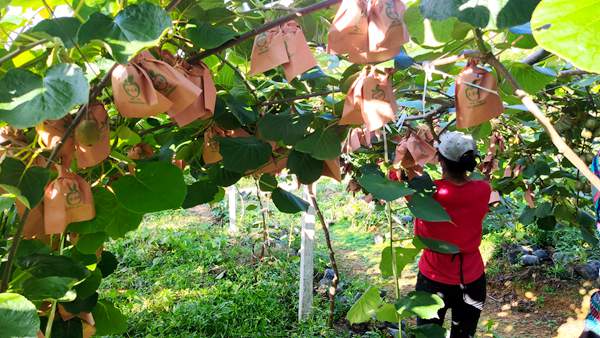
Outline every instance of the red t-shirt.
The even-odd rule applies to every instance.
[[[433,197],[439,202],[449,215],[453,222],[429,222],[419,219],[415,220],[415,234],[421,236],[435,239],[451,243],[458,247],[463,257],[463,275],[465,284],[475,281],[484,273],[484,264],[479,249],[482,233],[482,222],[489,209],[488,204],[491,192],[491,186],[485,181],[470,181],[460,186],[446,180],[435,180],[437,190]],[[445,284],[456,285],[460,284],[459,257],[453,258],[451,254],[441,254],[425,249],[419,261],[420,272],[429,279]]]

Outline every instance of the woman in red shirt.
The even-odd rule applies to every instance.
[[[419,272],[415,290],[438,294],[444,301],[445,307],[438,312],[438,318],[430,320],[418,320],[417,325],[434,323],[442,326],[447,309],[452,309],[451,338],[474,337],[479,319],[486,297],[486,281],[483,262],[479,249],[482,233],[482,222],[487,212],[491,191],[490,185],[485,181],[470,179],[467,174],[475,169],[478,156],[475,143],[472,137],[459,132],[446,132],[440,138],[438,153],[443,175],[442,179],[434,182],[437,187],[434,197],[444,208],[451,218],[453,222],[429,222],[417,219],[415,223],[415,234],[454,244],[461,251],[456,254],[444,254],[425,249],[419,261]]]

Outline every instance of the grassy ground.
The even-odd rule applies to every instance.
[[[129,337],[347,337],[358,331],[362,336],[377,337],[384,335],[374,327],[350,327],[342,320],[358,294],[365,291],[369,284],[375,284],[393,296],[391,280],[381,278],[378,267],[380,254],[385,244],[375,244],[375,236],[385,236],[385,219],[380,208],[347,194],[339,184],[321,184],[317,195],[331,230],[342,282],[336,309],[336,330],[326,328],[327,298],[315,294],[315,309],[311,318],[302,324],[296,321],[299,257],[295,255],[299,245],[300,216],[282,214],[263,196],[262,200],[270,211],[267,220],[270,231],[270,255],[262,261],[256,258],[262,242],[262,227],[256,195],[248,192],[252,182],[242,182],[243,207],[238,215],[242,235],[233,238],[225,233],[227,220],[224,203],[197,212],[181,211],[156,214],[147,217],[140,229],[109,245],[120,261],[118,270],[102,282],[102,290],[129,319]],[[579,329],[575,320],[585,314],[584,304],[591,285],[572,280],[564,281],[545,271],[505,265],[496,250],[502,243],[520,240],[515,236],[528,236],[517,231],[502,231],[494,227],[498,220],[490,219],[487,226],[491,229],[484,239],[482,246],[490,277],[488,301],[480,322],[480,335],[502,337],[551,337],[562,331],[571,334]],[[329,262],[321,230],[317,225],[317,242],[315,264],[316,282]],[[416,269],[414,264],[405,268],[401,281],[402,292],[406,294],[414,288]],[[410,225],[396,225],[394,237],[401,237],[411,232]],[[396,209],[395,215],[399,220],[405,211]],[[553,234],[564,237],[571,233]],[[569,325],[576,328],[568,332]]]

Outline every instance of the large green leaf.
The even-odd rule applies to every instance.
[[[91,272],[89,277],[79,284],[76,285],[75,288],[78,297],[86,298],[92,296],[98,289],[102,280],[102,275],[100,270],[98,268]]]
[[[597,61],[600,54],[600,45],[597,38],[600,34],[600,26],[597,21],[600,16],[600,0],[542,0],[533,13],[531,23],[534,37],[541,47],[569,61],[579,68],[596,73],[600,73],[600,62]]]
[[[305,184],[310,184],[318,180],[323,172],[324,164],[323,160],[318,160],[314,158],[309,154],[300,152],[298,151],[292,150],[288,157],[287,163],[287,167],[291,173],[296,174],[300,183]]]
[[[298,151],[310,154],[313,157],[317,159],[323,160],[336,159],[341,153],[341,143],[344,136],[340,129],[333,127],[327,128],[317,130],[296,144],[295,149]]]
[[[411,40],[420,45],[430,47],[439,47],[454,39],[453,36],[454,27],[457,21],[453,16],[443,20],[434,20],[423,18],[419,9],[420,1],[419,1],[409,6],[405,13],[404,19],[408,28],[410,34]]]
[[[12,336],[15,337],[35,337],[40,327],[40,322],[37,314],[37,310],[35,305],[21,295],[13,293],[0,293],[0,331],[2,337]]]
[[[213,165],[208,168],[208,175],[211,181],[217,185],[223,187],[227,187],[233,185],[241,179],[242,175],[239,173],[225,169],[222,163],[218,163]]]
[[[165,30],[171,27],[171,20],[167,12],[160,7],[151,3],[143,3],[139,5],[132,5],[127,7],[118,13],[114,20],[107,16],[98,12],[93,13],[90,17],[80,28],[78,34],[78,39],[80,44],[84,44],[92,40],[101,40],[105,41],[110,45],[112,54],[115,60],[121,63],[125,63],[139,51],[145,48],[157,45],[160,37]]]
[[[363,174],[358,180],[361,186],[376,198],[388,201],[392,201],[397,199],[414,193],[416,191],[407,187],[406,183],[388,180],[383,176],[376,173],[370,173],[368,174]]]
[[[436,324],[426,324],[414,328],[411,331],[415,338],[445,338],[447,331],[443,327]]]
[[[106,232],[97,232],[95,233],[91,233],[81,234],[78,238],[77,242],[75,246],[76,249],[83,254],[95,254],[96,252],[103,244],[108,238]]]
[[[90,274],[89,270],[73,259],[73,258],[65,256],[57,256],[45,254],[33,254],[28,256],[23,257],[18,260],[18,264],[20,268],[28,272],[38,278],[51,277],[49,276],[67,277],[72,278],[78,281],[82,280],[88,277]]]
[[[62,306],[68,311],[72,313],[91,312],[96,305],[98,300],[99,293],[95,292],[90,296],[86,297],[82,297],[78,294],[76,299],[74,301],[66,303],[62,303]]]
[[[423,248],[427,248],[433,251],[444,254],[455,254],[460,252],[459,248],[455,245],[451,243],[431,238],[427,237],[419,236],[415,236],[413,239],[413,244],[419,249]]]
[[[28,203],[31,208],[35,207],[39,203],[43,197],[45,187],[50,177],[50,171],[47,169],[39,167],[31,167],[27,170],[23,163],[15,159],[6,157],[0,164],[0,184],[16,187],[19,189],[21,194],[26,198]]]
[[[361,323],[369,321],[372,317],[376,316],[377,309],[379,309],[383,302],[380,296],[379,290],[376,287],[370,286],[364,294],[355,302],[346,315],[346,319],[352,324]]]
[[[244,173],[250,170],[256,169],[264,165],[269,161],[271,154],[271,146],[267,143],[258,139],[253,136],[248,137],[224,138],[219,138],[220,150],[220,154],[222,155],[224,167],[229,170],[240,173]]]
[[[35,300],[47,300],[52,299],[56,300],[64,298],[69,291],[73,286],[77,280],[68,277],[50,276],[51,277],[39,278],[32,277],[23,282],[23,293],[28,299]],[[71,290],[72,298],[75,298],[75,293]]]
[[[275,188],[272,192],[271,196],[274,203],[278,210],[285,213],[296,213],[302,211],[308,211],[309,203],[289,192],[280,188]]]
[[[384,303],[382,306],[377,309],[375,314],[378,321],[386,321],[392,323],[398,323],[399,319],[398,314],[394,305],[389,303]]]
[[[153,212],[170,209],[175,209],[181,207],[183,201],[186,193],[186,186],[183,178],[182,171],[171,163],[159,161],[160,162],[142,162],[137,165],[135,175],[127,175],[120,178],[113,183],[112,187],[115,192],[116,197],[120,204],[129,210],[138,213],[142,213]]]
[[[434,199],[430,196],[425,194],[417,193],[413,194],[408,204],[409,209],[414,215],[416,217],[423,220],[433,222],[447,222],[452,221],[450,217],[442,206]]]
[[[413,291],[401,298],[396,304],[396,308],[398,313],[401,318],[407,318],[415,315],[423,319],[429,319],[438,318],[438,310],[444,307],[444,303],[441,297],[437,295],[422,291]]]
[[[228,111],[237,119],[242,126],[244,126],[255,123],[258,118],[258,112],[251,105],[246,102],[243,102],[236,98],[231,95],[225,95],[223,98]]]
[[[524,63],[516,62],[511,62],[506,64],[508,71],[512,74],[515,79],[523,88],[527,92],[534,95],[544,89],[546,85],[555,80],[555,77],[537,70],[534,67]],[[513,92],[512,88],[504,78],[500,83],[501,91],[507,96],[513,96]],[[514,99],[508,102],[516,103],[521,101]]]
[[[0,120],[5,121],[17,128],[25,128],[32,127],[43,121],[50,119],[59,119],[66,115],[74,106],[88,102],[89,85],[82,71],[78,66],[71,64],[58,64],[48,69],[44,78],[25,69],[18,68],[10,69],[0,81]]]
[[[205,49],[211,49],[219,46],[237,35],[235,31],[223,26],[214,26],[207,22],[203,22],[196,20],[192,20],[185,31],[185,35],[193,42],[195,47]]]
[[[278,184],[277,180],[275,176],[270,174],[262,174],[259,180],[259,188],[262,192],[263,191],[271,192],[277,188]]]
[[[127,329],[127,321],[125,316],[110,302],[105,300],[100,300],[92,312],[96,326],[96,336],[117,335],[124,333]]]
[[[211,202],[219,191],[218,186],[213,183],[211,180],[202,179],[192,184],[187,186],[187,191],[185,199],[182,205],[183,208],[191,208],[198,205]]]
[[[312,120],[312,115],[308,114],[302,115],[278,114],[267,114],[258,120],[257,126],[260,136],[268,140],[282,142],[287,145],[294,145],[303,138]]]
[[[421,7],[421,11],[424,17],[436,20],[442,20],[452,17],[456,17],[462,21],[466,22],[478,27],[500,28],[500,29],[518,25],[528,22],[534,9],[540,0],[422,0]]]
[[[398,276],[399,276],[407,264],[413,262],[416,256],[421,250],[414,248],[404,248],[398,247],[394,249],[396,257],[396,271]],[[381,273],[382,277],[388,277],[393,276],[393,261],[391,253],[392,252],[389,246],[388,246],[383,249],[379,266]]]
[[[66,48],[73,48],[77,42],[77,32],[81,24],[77,18],[71,17],[59,17],[61,18],[48,19],[42,20],[32,28],[29,32],[33,33],[36,32],[42,32],[52,37],[56,37],[60,39]]]

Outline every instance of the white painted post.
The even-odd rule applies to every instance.
[[[314,258],[315,222],[315,210],[308,193],[308,187],[304,185],[304,199],[310,203],[310,206],[307,212],[303,213],[302,217],[301,244],[300,253],[301,257],[300,264],[299,301],[298,319],[301,321],[306,318],[312,312],[313,294],[313,283],[314,267],[313,262]],[[313,188],[316,189],[316,183]]]
[[[238,234],[237,219],[237,212],[236,207],[237,197],[237,193],[235,185],[233,185],[227,188],[228,209],[229,223],[228,234],[233,235]]]

